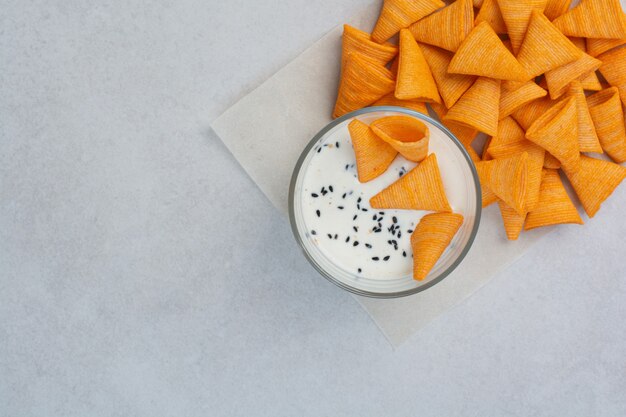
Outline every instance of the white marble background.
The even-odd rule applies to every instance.
[[[178,0],[144,1],[0,0],[0,416],[530,416],[626,416],[626,219],[626,185],[583,227],[562,227],[464,303],[432,323],[394,351],[356,301],[315,274],[294,245],[289,227],[206,125],[330,29],[350,17],[362,1]]]

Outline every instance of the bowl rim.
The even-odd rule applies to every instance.
[[[302,152],[294,168],[290,182],[288,199],[289,211],[289,216],[292,232],[300,248],[309,262],[321,275],[334,284],[343,289],[357,295],[373,298],[390,299],[408,296],[419,293],[428,289],[442,281],[453,272],[464,259],[474,243],[479,227],[482,215],[482,191],[477,171],[475,165],[466,149],[454,134],[438,121],[427,115],[406,108],[395,106],[373,106],[357,110],[344,115],[332,121],[318,132],[308,143]],[[305,159],[317,142],[328,132],[345,121],[360,115],[376,112],[386,112],[384,111],[402,113],[412,116],[430,123],[443,131],[460,150],[469,166],[472,173],[477,192],[476,207],[476,218],[469,239],[460,254],[449,267],[438,276],[427,283],[413,289],[395,292],[383,293],[368,291],[353,287],[335,278],[315,261],[305,246],[300,232],[296,224],[294,203],[296,183]]]

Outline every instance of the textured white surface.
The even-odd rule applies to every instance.
[[[294,246],[288,226],[213,134],[199,126],[210,121],[337,24],[352,15],[360,0],[270,2],[266,1],[7,1],[0,1],[0,315],[0,416],[153,416],[208,415],[217,416],[368,415],[411,416],[622,416],[626,414],[626,262],[625,186],[621,188],[586,227],[562,227],[463,304],[434,321],[395,351],[351,298],[316,275]]]

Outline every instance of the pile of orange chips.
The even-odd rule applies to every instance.
[[[626,102],[626,16],[618,0],[582,0],[573,8],[570,0],[457,0],[448,4],[440,0],[384,0],[379,18],[371,35],[345,24],[342,53],[341,78],[333,116],[338,117],[355,110],[372,105],[390,105],[404,107],[427,114],[427,102],[445,126],[462,142],[475,164],[481,181],[483,206],[498,203],[508,239],[516,240],[522,231],[557,224],[583,224],[582,220],[563,183],[567,178],[588,216],[592,218],[626,176],[626,133],[624,113]],[[361,180],[366,181],[383,172],[398,152],[410,159],[427,164],[427,142],[412,143],[399,131],[385,136],[386,125],[360,126],[371,137],[355,147]],[[425,177],[415,176],[412,183],[384,191],[371,202],[387,207],[386,198],[391,198],[397,208],[416,209],[425,199],[438,202],[428,209],[442,212],[430,216],[422,228],[423,235],[412,240],[412,244],[424,246],[429,234],[439,235],[442,226],[451,239],[459,228],[440,198],[439,191],[431,189]],[[489,136],[479,153],[475,140],[480,132]],[[372,147],[382,139],[389,146],[384,153]],[[438,221],[436,215],[449,214]],[[425,272],[415,270],[416,278]]]

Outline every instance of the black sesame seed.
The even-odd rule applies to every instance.
[[[332,185],[330,185],[329,188],[330,192],[334,192]]]
[[[376,221],[378,217],[376,216],[378,215],[374,214],[373,219],[375,221]]]
[[[320,153],[322,148],[318,148],[317,153]]]
[[[379,257],[372,257],[372,260],[377,261],[379,260]]]
[[[314,198],[317,198],[319,195],[315,193],[313,193],[310,195]]]
[[[324,191],[321,191],[321,193],[324,197],[328,192],[326,190],[322,190]]]
[[[355,247],[359,245],[359,243],[360,242],[356,241],[353,243],[353,247]]]
[[[360,204],[357,204],[357,210],[360,210],[361,209]]]
[[[362,200],[360,196],[357,201],[357,203],[360,203]]]
[[[393,243],[391,242],[393,241],[389,240],[386,242],[391,245]]]
[[[318,234],[317,233],[315,230],[311,230],[311,234],[314,235]]]
[[[379,212],[379,215],[384,215],[385,213],[386,212],[381,212],[383,211]]]
[[[353,193],[352,189],[348,194],[348,195],[352,195]]]
[[[382,228],[382,225],[379,221],[378,223],[378,227],[381,228]]]
[[[339,142],[336,142],[336,147],[339,148],[340,147]]]
[[[412,231],[414,230],[411,229],[407,230],[408,235],[409,234],[412,234],[414,232]]]
[[[324,192],[325,190],[325,186],[324,186],[321,188],[321,192]]]
[[[399,172],[399,177],[401,178],[402,177],[404,173],[403,172]]]
[[[382,259],[385,261],[388,261],[390,258],[390,256],[386,256]]]
[[[321,217],[321,213],[320,210],[316,210],[317,217]]]
[[[345,209],[344,208],[344,206],[338,206],[337,208],[341,210]]]
[[[346,237],[345,241],[346,243],[349,242],[350,238],[349,236],[347,237]]]
[[[357,219],[358,216],[356,215],[353,216],[353,221]]]
[[[339,239],[338,238],[338,234],[335,234],[334,237],[335,240]]]
[[[362,271],[362,269],[360,268],[358,268],[358,273],[361,273]]]
[[[354,231],[357,232],[358,232],[358,227],[354,226],[353,226]]]
[[[377,229],[376,228],[375,233],[380,233],[381,231],[381,229]]]
[[[327,234],[328,238],[331,239],[334,237],[330,234]]]
[[[406,251],[403,251],[403,257],[406,257],[407,256]]]
[[[401,238],[401,231],[398,231],[397,237],[400,238]]]
[[[346,172],[349,168],[349,164],[346,164],[345,168]]]
[[[394,216],[393,215],[392,220],[394,224],[397,223],[397,218]]]
[[[367,243],[365,245],[366,247],[371,249],[372,247],[372,245]]]
[[[342,195],[342,199],[346,199],[345,198],[347,194],[345,193]]]
[[[367,212],[369,210],[367,208],[363,208],[361,209],[363,212]]]

